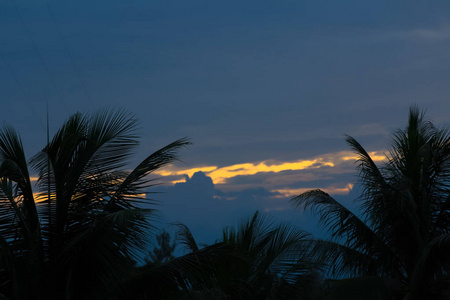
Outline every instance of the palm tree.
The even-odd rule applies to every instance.
[[[419,111],[417,107],[411,107],[409,115],[409,122],[405,130],[399,130],[393,135],[392,147],[385,162],[381,166],[377,166],[363,147],[353,138],[348,136],[346,140],[359,157],[358,161],[359,177],[363,189],[360,197],[356,200],[359,205],[360,213],[354,213],[321,190],[312,190],[293,198],[292,203],[297,207],[305,209],[309,207],[320,216],[320,221],[329,231],[331,235],[330,240],[317,240],[311,243],[311,255],[316,259],[330,264],[332,274],[339,277],[346,276],[377,276],[395,278],[402,287],[402,294],[405,299],[435,299],[443,289],[442,285],[448,284],[450,236],[450,135],[448,130],[435,127],[431,122],[424,119],[424,113]]]
[[[176,246],[176,242],[171,243],[171,238],[169,233],[164,230],[156,236],[156,238],[158,245],[154,247],[152,251],[148,253],[145,259],[146,262],[157,263],[161,263],[165,262],[174,258],[173,252],[175,251]]]
[[[45,148],[31,159],[30,165],[39,175],[36,185],[38,190],[34,192],[28,164],[20,137],[10,126],[3,127],[0,132],[0,292],[6,297],[18,299],[99,299],[111,297],[110,291],[122,288],[124,275],[132,271],[140,250],[144,247],[149,224],[146,216],[153,210],[142,208],[142,204],[149,201],[142,194],[152,182],[147,175],[176,159],[175,152],[189,143],[184,139],[178,140],[148,156],[132,171],[123,170],[138,143],[136,132],[137,120],[126,112],[109,110],[89,115],[75,114],[68,119]]]
[[[243,222],[238,228],[228,227],[223,230],[222,238],[214,244],[200,249],[188,228],[184,225],[179,224],[179,239],[190,251],[188,255],[200,268],[200,275],[194,278],[190,277],[185,277],[186,284],[183,292],[190,295],[191,299],[294,299],[300,293],[295,283],[298,278],[311,270],[311,266],[308,262],[298,259],[297,255],[303,246],[303,241],[310,235],[287,224],[276,225],[265,217],[256,212],[250,219]]]

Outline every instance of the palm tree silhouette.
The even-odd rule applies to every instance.
[[[331,240],[317,240],[312,242],[309,254],[317,260],[328,263],[333,274],[337,276],[378,276],[396,279],[402,289],[400,295],[406,299],[435,299],[443,289],[442,284],[448,284],[450,237],[450,135],[448,130],[435,127],[431,122],[424,119],[424,114],[416,107],[411,107],[409,114],[409,122],[405,130],[398,130],[393,136],[392,147],[383,165],[378,167],[364,148],[353,138],[348,136],[346,140],[359,157],[358,161],[359,177],[362,187],[362,195],[356,200],[360,205],[360,213],[354,213],[321,190],[312,190],[291,199],[294,206],[305,209],[309,207],[320,216],[320,222],[330,231]]]
[[[298,259],[298,253],[302,251],[303,241],[309,237],[308,233],[287,224],[275,224],[265,216],[257,212],[252,217],[244,221],[237,228],[228,227],[223,230],[222,238],[214,244],[200,249],[188,228],[184,224],[179,224],[179,240],[189,249],[190,253],[178,259],[182,260],[189,258],[199,266],[199,271],[195,277],[192,273],[185,277],[186,285],[182,292],[190,297],[189,299],[294,299],[299,292],[295,285],[297,278],[311,270],[312,265],[307,261]]]
[[[45,148],[31,159],[30,164],[39,175],[36,185],[39,191],[33,191],[29,168],[20,137],[11,127],[4,127],[0,133],[0,292],[6,297],[17,299],[97,299],[108,298],[109,292],[123,287],[123,276],[132,270],[135,259],[144,245],[149,225],[145,216],[153,210],[141,208],[141,204],[149,201],[141,194],[152,184],[147,175],[176,159],[175,151],[189,144],[184,138],[174,142],[148,156],[132,171],[123,170],[138,143],[136,132],[137,121],[132,115],[120,110],[105,110],[89,115],[75,114],[68,119]]]

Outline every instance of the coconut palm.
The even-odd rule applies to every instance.
[[[294,299],[299,292],[295,285],[297,279],[302,275],[311,270],[311,266],[308,262],[298,259],[297,255],[303,246],[303,242],[310,234],[286,224],[280,224],[276,225],[267,218],[256,212],[250,219],[243,222],[238,228],[228,227],[223,230],[222,238],[213,245],[200,248],[187,227],[180,224],[179,237],[181,242],[191,251],[187,256],[191,257],[201,269],[200,276],[194,279],[186,277],[187,284],[184,293],[190,295],[191,299]]]
[[[137,120],[126,112],[109,110],[89,115],[75,114],[67,120],[44,149],[27,162],[20,136],[10,127],[3,127],[0,132],[0,291],[4,296],[19,299],[100,299],[108,297],[110,291],[122,288],[124,275],[131,272],[140,250],[144,247],[149,224],[145,216],[153,210],[142,209],[142,204],[149,201],[142,194],[152,182],[147,175],[175,159],[175,151],[189,143],[184,139],[178,140],[148,156],[134,170],[123,170],[138,143],[136,131]],[[34,191],[30,175],[29,164],[39,175]]]
[[[362,195],[356,200],[359,205],[359,213],[354,213],[321,190],[312,190],[293,198],[292,203],[297,207],[305,209],[309,207],[320,216],[320,222],[330,231],[331,240],[319,240],[312,242],[310,254],[316,258],[330,264],[332,274],[339,277],[346,276],[382,276],[396,279],[402,288],[401,296],[410,299],[435,299],[443,289],[442,285],[448,283],[450,236],[450,135],[448,130],[435,127],[431,122],[424,119],[424,113],[420,112],[417,107],[411,107],[409,115],[409,122],[405,130],[399,130],[393,135],[392,146],[386,161],[378,167],[364,148],[353,137],[347,137],[347,142],[359,157],[358,161],[359,177],[362,187]]]

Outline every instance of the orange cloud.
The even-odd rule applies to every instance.
[[[342,152],[330,153],[314,157],[309,159],[290,162],[283,162],[275,163],[271,160],[254,163],[244,163],[221,167],[215,166],[208,166],[196,167],[188,169],[180,169],[169,166],[161,170],[156,171],[155,173],[162,176],[187,176],[192,177],[193,174],[200,171],[203,172],[212,179],[214,184],[226,184],[228,179],[238,176],[248,176],[260,173],[266,173],[270,172],[277,173],[284,171],[291,171],[313,169],[317,169],[325,167],[329,167],[328,172],[335,174],[353,172],[355,167],[349,165],[347,161],[359,159],[353,152],[349,151],[340,151]],[[382,161],[387,158],[381,152],[377,151],[369,153],[374,161]],[[171,183],[173,184],[181,182],[185,182],[185,179],[178,178]],[[346,191],[337,191],[336,189],[335,193],[343,193]]]
[[[204,167],[198,167],[189,169],[185,169],[176,171],[172,171],[165,169],[156,171],[155,173],[162,176],[184,175],[190,176],[191,178],[194,173],[199,172],[209,173],[217,169],[217,166],[208,166]]]
[[[280,198],[293,197],[299,195],[307,191],[314,189],[315,188],[302,188],[298,189],[275,189],[270,192],[275,192],[281,194],[276,198]],[[341,187],[331,186],[326,188],[322,188],[323,191],[331,195],[346,195],[352,190],[354,185],[350,183],[345,186],[346,187]]]
[[[231,178],[236,176],[249,175],[254,175],[258,173],[263,173],[272,172],[277,173],[282,171],[291,170],[299,170],[315,168],[319,168],[325,166],[334,166],[334,164],[330,162],[323,162],[316,159],[314,160],[307,160],[288,163],[269,165],[265,162],[262,162],[258,164],[247,163],[243,164],[238,164],[226,167],[220,168],[214,171],[207,174],[212,179],[215,184],[221,184],[226,183],[226,179]]]
[[[301,160],[293,162],[287,162],[279,164],[271,164],[265,161],[258,163],[250,163],[238,164],[219,168],[216,166],[212,166],[200,167],[182,170],[173,170],[167,169],[154,172],[159,175],[165,176],[186,175],[190,177],[195,173],[201,171],[203,172],[213,180],[214,184],[222,184],[226,183],[226,180],[237,176],[250,175],[254,175],[258,173],[263,173],[272,172],[277,173],[282,171],[291,170],[316,169],[327,166],[332,167],[335,165],[331,162],[324,161],[321,157],[313,160]],[[171,182],[173,183],[184,182],[184,180],[182,179]]]
[[[382,161],[386,159],[386,156],[377,152],[368,152],[369,155],[375,163],[377,161]],[[359,157],[353,154],[354,155],[342,157],[342,160],[358,160],[359,158]]]

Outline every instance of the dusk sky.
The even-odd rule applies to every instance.
[[[188,137],[194,144],[180,152],[181,162],[160,170],[157,175],[164,185],[148,190],[162,192],[149,196],[161,202],[159,228],[176,221],[186,222],[201,242],[210,243],[217,239],[223,226],[233,224],[257,210],[265,211],[279,221],[287,221],[320,235],[311,217],[290,208],[289,198],[311,188],[321,188],[349,205],[357,194],[355,160],[344,140],[344,133],[353,136],[379,161],[383,160],[393,131],[406,125],[409,106],[416,104],[427,111],[427,117],[440,126],[450,125],[450,1],[169,1],[46,1],[0,0],[0,97],[2,122],[12,125],[22,136],[29,158],[46,144],[46,107],[48,102],[51,134],[72,114],[78,111],[91,112],[104,108],[122,108],[136,115],[140,122],[141,145],[131,168],[148,154],[179,138]]]

